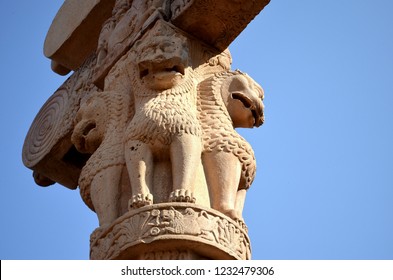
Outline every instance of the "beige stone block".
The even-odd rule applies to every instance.
[[[217,0],[213,1],[199,0],[174,0],[171,5],[172,23],[176,26],[208,44],[213,46],[222,51],[227,48],[230,44],[246,27],[253,19],[271,0]]]
[[[81,66],[84,61],[90,54],[96,50],[99,35],[104,21],[111,16],[112,10],[115,0],[87,0],[83,1],[75,0],[66,0],[55,17],[49,29],[44,45],[44,55],[56,62],[53,70],[61,75],[66,72],[64,68],[75,70]]]

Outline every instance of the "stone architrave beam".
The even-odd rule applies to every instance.
[[[174,0],[171,6],[172,17],[171,21],[176,26],[206,43],[217,48],[221,51],[227,48],[232,42],[246,27],[251,21],[271,0],[216,0],[212,1],[206,0]]]
[[[73,0],[66,0],[55,17],[47,35],[44,46],[44,54],[52,60],[52,69],[57,73],[63,75],[80,67],[86,58],[96,51],[100,33],[104,22],[110,18],[116,0],[87,0],[83,1]],[[170,5],[169,21],[176,26],[193,36],[222,51],[240,34],[257,14],[271,1],[268,0],[174,0]],[[135,35],[126,40],[128,44],[122,44],[122,49],[117,49],[112,53],[110,61],[102,65],[96,79],[102,79],[114,64],[130,47],[136,39]]]
[[[71,70],[77,70],[83,63],[90,54],[96,50],[99,35],[103,24],[111,15],[115,0],[66,0],[59,10],[50,27],[44,45],[44,55],[52,60],[52,70],[59,74],[66,74]]]

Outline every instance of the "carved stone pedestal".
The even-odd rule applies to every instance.
[[[91,234],[91,244],[90,259],[141,259],[156,260],[163,259],[167,260],[186,259],[216,259],[229,260],[233,259],[244,260],[250,259],[250,243],[246,226],[229,218],[216,210],[189,203],[162,203],[140,208],[135,210],[131,210],[116,220],[106,229],[98,228]]]

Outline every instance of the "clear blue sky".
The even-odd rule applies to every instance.
[[[233,67],[248,73],[265,88],[266,124],[257,130],[239,130],[255,148],[258,165],[258,175],[248,194],[245,213],[251,239],[254,259],[393,259],[393,1],[387,0],[298,1],[290,0],[273,0],[231,46],[234,62]],[[48,188],[36,186],[28,169],[23,166],[21,156],[23,142],[30,125],[41,106],[66,78],[51,73],[49,60],[43,56],[42,48],[46,33],[63,0],[29,1],[0,1],[1,18],[0,75],[2,87],[1,134],[0,221],[0,259],[89,259],[89,235],[97,225],[96,216],[82,203],[78,191],[71,191],[57,184]]]

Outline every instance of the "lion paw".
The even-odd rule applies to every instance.
[[[169,200],[172,202],[184,202],[195,203],[196,199],[191,191],[184,189],[177,189],[173,191],[172,191],[170,195]]]
[[[242,214],[235,210],[231,209],[229,210],[223,210],[219,211],[221,212],[235,221],[241,225],[243,223],[244,225],[243,217],[242,219]]]
[[[153,198],[152,194],[148,193],[149,194],[143,194],[139,193],[141,194],[133,195],[129,201],[129,209],[135,209],[140,208],[144,206],[151,205],[153,204]]]

